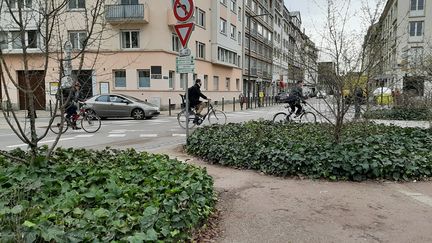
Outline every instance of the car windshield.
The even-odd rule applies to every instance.
[[[135,102],[143,103],[150,106],[155,106],[155,105],[145,101],[139,99],[131,96],[126,95],[122,95],[125,97],[130,100],[134,101]]]

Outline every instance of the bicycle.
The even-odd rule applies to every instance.
[[[290,106],[285,106],[285,108],[289,109],[289,112],[288,113],[284,112],[280,112],[276,113],[273,117],[273,121],[274,123],[281,122],[291,122],[295,121],[302,122],[311,123],[315,123],[316,121],[316,116],[314,113],[306,111],[303,107],[303,109],[300,115],[296,118],[292,117],[293,113],[290,109]],[[307,104],[306,102],[303,104]]]
[[[99,117],[91,110],[85,108],[86,103],[79,102],[80,106],[79,113],[72,116],[71,119],[66,118],[66,114],[62,116],[63,115],[57,115],[55,116],[51,125],[49,128],[53,133],[58,134],[61,132],[62,134],[66,132],[70,126],[74,123],[78,124],[78,120],[82,129],[88,133],[95,133],[100,129],[101,125],[101,121]]]
[[[207,118],[210,124],[219,124],[223,125],[227,123],[226,122],[227,118],[225,113],[221,111],[216,109],[209,103],[207,108],[207,113],[202,116],[197,116],[193,110],[189,108],[189,117],[188,121],[189,125],[189,129],[195,127],[195,125],[201,125],[206,118]],[[185,95],[180,94],[180,95],[182,99],[182,106],[183,110],[177,114],[177,119],[180,126],[185,129],[186,127],[186,111],[187,113],[185,106]]]

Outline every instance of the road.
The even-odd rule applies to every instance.
[[[58,146],[65,147],[83,148],[92,149],[101,149],[108,147],[120,149],[133,148],[140,151],[148,151],[159,150],[168,147],[184,144],[186,137],[185,130],[180,127],[175,116],[161,115],[161,116],[148,120],[118,119],[113,119],[103,120],[101,129],[97,133],[89,134],[82,130],[69,130],[61,136]],[[233,112],[226,112],[227,116],[227,122],[240,122],[257,119],[271,119],[276,112],[284,109],[282,105],[263,108]],[[27,145],[22,142],[4,123],[0,130],[0,148],[4,150],[10,150],[16,148],[26,149]],[[37,131],[41,134],[48,123],[48,118],[37,118]],[[50,145],[55,141],[56,135],[51,132],[39,143]],[[208,121],[206,121],[201,125],[208,125]]]

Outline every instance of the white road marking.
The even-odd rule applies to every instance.
[[[0,137],[8,136],[12,136],[16,134],[0,134]]]
[[[172,134],[173,137],[186,137],[186,134]]]
[[[125,133],[127,130],[111,130],[113,131],[109,132],[111,134]]]
[[[140,137],[146,137],[150,138],[152,137],[156,137],[159,135],[157,134],[140,134]]]
[[[18,145],[14,145],[6,146],[9,148],[13,148],[18,147],[27,146],[27,144],[16,144]],[[51,143],[55,141],[55,139],[52,140],[42,141],[37,144],[44,144]],[[59,142],[63,141],[72,140],[76,138],[74,137],[70,137],[72,138],[63,138],[59,139]]]
[[[425,204],[431,207],[432,207],[432,197],[425,195],[421,193],[416,192],[412,192],[401,190],[397,190],[401,193],[407,196],[412,198],[413,199]]]
[[[87,138],[92,137],[95,135],[93,134],[82,134],[84,135],[80,135],[74,136],[77,138]]]
[[[107,137],[124,137],[127,135],[125,134],[111,134]]]

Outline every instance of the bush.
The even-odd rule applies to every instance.
[[[431,120],[432,118],[432,111],[428,108],[414,108],[394,107],[396,108],[381,110],[376,110],[368,111],[364,113],[364,118],[369,119],[377,119],[400,120]]]
[[[198,226],[212,212],[215,202],[212,179],[204,170],[171,159],[163,155],[152,155],[131,150],[123,151],[109,149],[101,151],[58,149],[47,163],[43,157],[37,159],[38,165],[25,165],[12,162],[0,156],[0,242],[99,242],[122,241],[136,242],[161,240],[176,241],[188,239],[193,228]],[[28,155],[17,149],[10,154],[24,158]]]
[[[345,125],[342,143],[335,144],[331,133],[332,127],[327,124],[299,124],[295,123],[283,124],[275,124],[265,121],[240,124],[230,124],[223,126],[214,126],[197,129],[188,139],[187,152],[193,155],[199,156],[211,162],[243,169],[252,169],[278,176],[308,176],[312,178],[327,178],[333,180],[351,180],[358,181],[381,178],[393,180],[400,180],[417,179],[431,176],[432,170],[432,130],[425,130],[413,128],[404,128],[364,123],[354,123]]]

